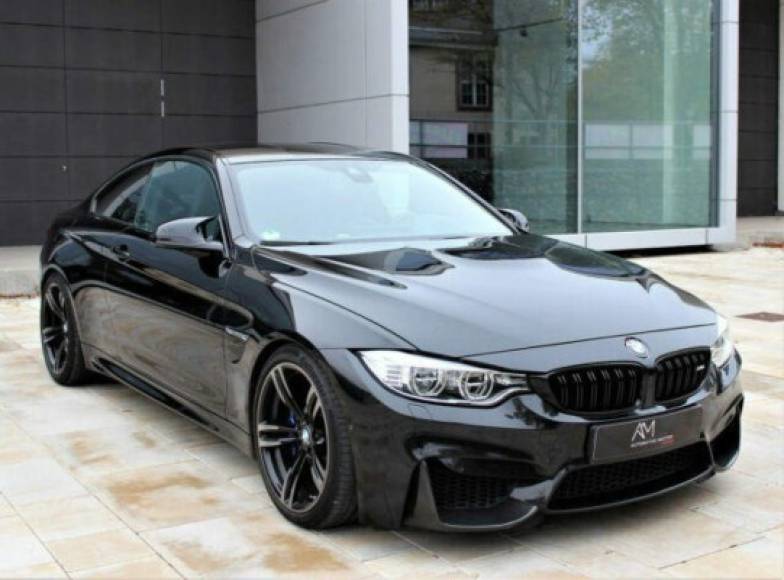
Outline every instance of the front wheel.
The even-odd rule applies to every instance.
[[[354,519],[356,511],[356,497],[353,464],[346,417],[337,398],[335,380],[326,365],[304,349],[292,345],[283,347],[273,354],[262,370],[255,400],[255,439],[261,473],[269,494],[279,511],[289,520],[304,527],[321,529],[340,525]]]

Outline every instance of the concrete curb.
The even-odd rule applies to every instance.
[[[738,219],[737,236],[738,243],[751,247],[751,246],[774,247],[784,244],[784,217],[780,216],[774,216],[770,217],[762,217],[742,218]]]
[[[40,246],[20,246],[18,247],[8,247],[0,248],[0,297],[6,298],[11,297],[22,297],[38,295],[39,290],[39,262]]]
[[[32,297],[38,295],[39,291],[38,284],[38,271],[33,272],[22,270],[8,271],[0,270],[0,298]]]

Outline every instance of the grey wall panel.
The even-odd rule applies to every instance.
[[[133,161],[136,157],[83,157],[70,159],[68,172],[70,199],[77,200],[84,199],[114,173]]]
[[[256,82],[255,77],[227,77],[208,75],[182,74],[165,74],[165,82],[167,101],[166,114],[239,115],[247,115],[252,113],[256,106]]]
[[[739,181],[747,189],[756,188],[769,189],[772,183],[777,183],[778,167],[777,160],[773,159],[771,160],[744,160],[739,165]]]
[[[0,0],[0,245],[39,243],[53,216],[83,199],[110,175],[140,155],[168,146],[204,143],[256,141],[254,2],[243,0]],[[167,80],[166,117],[161,116],[160,80]]]
[[[739,149],[742,153],[740,158],[741,162],[748,160],[772,160],[777,158],[777,134],[773,132],[751,132],[743,131],[739,133]]]
[[[778,24],[777,19],[752,21],[742,16],[740,24],[740,36],[741,48],[755,48],[764,50],[773,45],[776,41],[778,36],[777,29]],[[752,1],[746,0],[740,4],[747,3],[751,4],[758,3],[766,3],[759,0]],[[743,5],[740,9],[744,10]],[[771,0],[770,4],[774,4]]]
[[[778,12],[776,0],[740,0],[741,10],[742,10],[741,17],[743,23],[747,24],[751,22],[757,22],[777,24]]]
[[[42,205],[34,202],[0,202],[0,229],[3,245],[13,245],[30,244],[35,243],[36,239],[43,238],[43,232],[39,233],[35,233],[32,228],[33,216],[37,205]]]
[[[43,241],[48,227],[55,215],[74,206],[73,202],[37,202],[28,201],[22,202],[0,203],[0,232],[2,232],[2,245],[38,244]]]
[[[63,35],[62,28],[28,25],[0,24],[0,65],[62,67],[64,62],[63,53]]]
[[[748,103],[759,103],[776,105],[778,101],[778,77],[768,78],[750,75],[745,75],[740,85],[740,92],[739,97],[741,102]]]
[[[71,114],[68,119],[69,126],[68,137],[68,148],[71,156],[101,156],[105,155],[136,156],[145,154],[161,148],[161,120],[159,116]]]
[[[67,84],[68,106],[71,112],[144,114],[160,114],[160,73],[115,72],[105,71],[81,71],[73,70],[68,73]]]
[[[66,142],[65,115],[61,113],[0,113],[0,156],[61,156],[66,154]]]
[[[255,74],[255,44],[253,39],[163,34],[163,71],[168,72],[185,72],[230,75],[246,75],[251,76]]]
[[[227,143],[252,143],[256,141],[256,115],[247,117],[221,117],[175,116],[167,117],[164,121],[164,147],[170,147],[189,145],[205,145]]]
[[[779,80],[778,11],[778,1],[744,0],[740,4],[740,49],[738,210],[738,215],[770,215],[775,212],[777,195],[778,117]]]
[[[5,111],[40,112],[61,112],[64,108],[64,80],[65,74],[62,69],[51,69],[16,67],[0,67],[0,110]]]
[[[255,8],[253,3],[246,0],[163,0],[162,6],[163,18],[163,31],[197,34],[253,37],[255,22]]]
[[[64,157],[33,157],[31,158],[0,158],[0,202],[19,201],[61,200],[68,199],[68,180],[67,173],[63,171],[66,161]]]
[[[75,26],[97,28],[110,28],[127,30],[160,31],[160,0],[65,0],[66,26]]]
[[[159,71],[161,55],[160,35],[156,33],[109,30],[68,28],[66,32],[66,62],[68,67],[137,71]]]
[[[746,48],[740,52],[740,70],[747,76],[759,76],[773,78],[778,77],[778,62],[777,53],[769,50],[761,50]]]
[[[738,194],[738,215],[745,216],[760,216],[775,215],[776,208],[777,188],[767,188],[739,187]]]
[[[33,24],[56,25],[61,25],[63,20],[63,0],[2,0],[0,3],[0,22],[12,22]]]
[[[761,132],[770,133],[776,131],[778,120],[778,108],[777,104],[761,104],[753,102],[743,102],[743,114],[739,119],[739,130],[743,132]]]

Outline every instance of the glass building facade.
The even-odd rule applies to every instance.
[[[717,29],[718,9],[712,0],[412,0],[409,5],[410,152],[451,172],[496,206],[519,209],[529,217],[533,231],[549,234],[642,231],[716,226]]]

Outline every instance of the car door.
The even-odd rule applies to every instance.
[[[215,216],[213,235],[221,236],[222,213],[217,183],[209,167],[199,162],[179,158],[160,160],[153,167],[147,185],[136,209],[132,225],[117,233],[112,241],[114,258],[106,274],[106,284],[110,286],[115,338],[120,350],[119,360],[126,369],[154,386],[165,388],[206,409],[221,415],[224,411],[226,380],[224,361],[223,298],[227,266],[223,252],[166,248],[156,245],[154,233],[161,224],[186,217]]]

